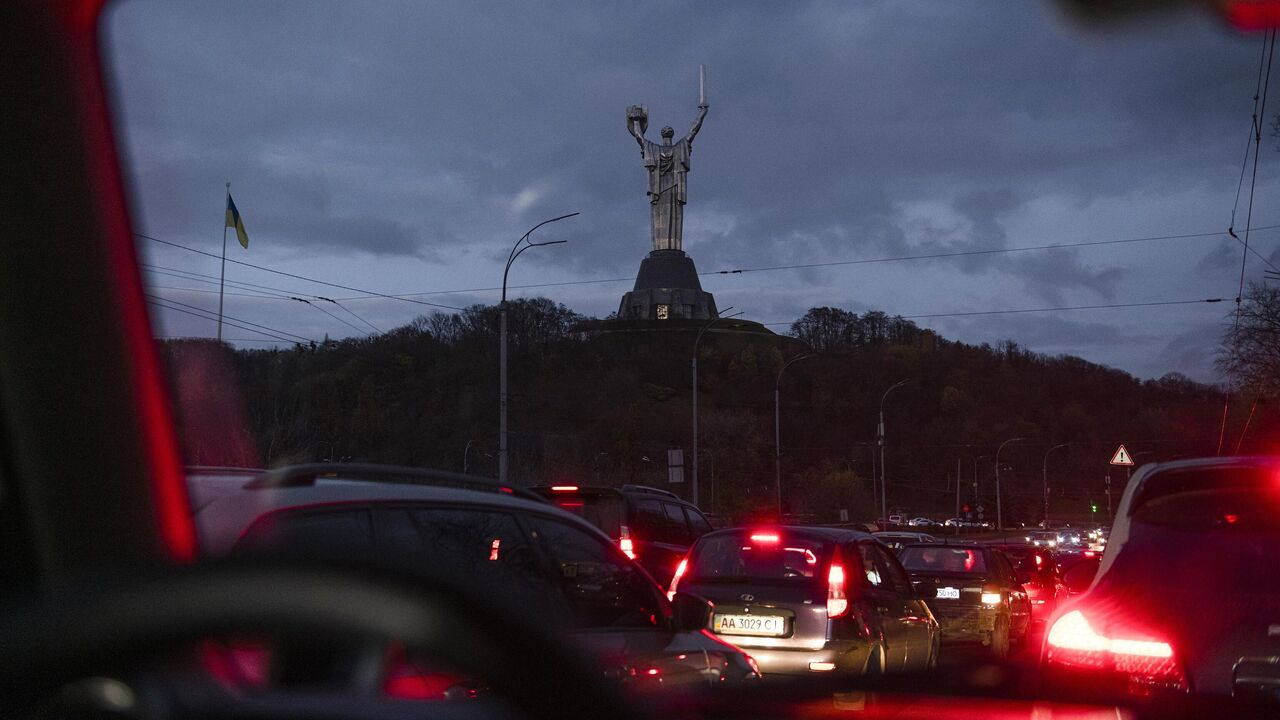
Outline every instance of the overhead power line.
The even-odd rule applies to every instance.
[[[314,342],[310,338],[238,318],[223,314],[224,318],[240,324],[250,326],[264,330],[276,336],[287,336],[295,338],[303,342]],[[207,314],[216,320],[217,316],[214,312],[206,309],[169,299],[151,295],[145,295],[149,300],[161,301],[186,308],[191,311]]]
[[[855,265],[940,259],[1062,249],[1214,237],[1224,236],[1225,232],[1220,231],[1165,235],[1016,247],[944,252],[862,259],[731,269],[700,272],[700,276],[726,275]],[[634,281],[634,276],[508,286],[508,289],[527,289]],[[425,291],[404,294],[397,297],[411,297],[501,291],[501,286],[489,286],[450,290]],[[363,295],[338,298],[342,300],[371,299],[379,295]],[[1254,232],[1280,228],[1280,223],[1253,228]]]
[[[165,299],[148,296],[145,302],[156,307],[216,322],[217,316],[205,311],[193,311],[167,305]],[[224,315],[223,321],[226,325],[276,339],[281,342],[292,343],[297,342],[266,331],[258,330],[239,324],[233,320],[229,319]]]
[[[227,258],[226,262],[232,263],[279,275],[322,285],[364,294],[375,297],[379,297],[428,306],[454,310],[463,310],[464,308],[428,302],[401,296],[393,295],[322,280],[284,271],[277,270],[247,262]],[[134,233],[137,237],[214,258],[223,259],[222,256],[170,241],[164,240],[140,233]]]
[[[1162,301],[1069,306],[1008,309],[980,311],[946,312],[908,315],[895,315],[891,317],[905,319],[920,319],[1009,314],[1107,309],[1164,306],[1216,303],[1223,302],[1225,298],[1209,298],[1207,299]],[[775,321],[775,322],[760,323],[767,326],[793,325],[795,321]]]

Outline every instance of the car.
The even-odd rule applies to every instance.
[[[704,633],[711,609],[707,601],[684,594],[668,599],[661,588],[600,529],[526,491],[483,479],[431,471],[375,465],[321,464],[281,468],[245,479],[245,471],[189,470],[188,480],[204,557],[279,557],[329,560],[374,561],[410,572],[430,569],[484,588],[551,627],[571,628],[571,637],[601,663],[605,674],[629,684],[668,688],[694,684],[738,683],[759,677],[749,655]],[[403,666],[388,675],[402,685],[410,675]]]
[[[895,552],[905,545],[915,543],[924,543],[937,542],[937,538],[927,533],[899,531],[877,531],[872,533],[874,538],[884,544]]]
[[[1248,456],[1177,461],[1143,466],[1127,486],[1117,509],[1109,544],[1090,587],[1064,607],[1047,632],[1043,648],[1043,662],[1051,681],[1155,698],[1198,693],[1276,701],[1280,696],[1280,627],[1280,572],[1280,483],[1280,458]]]
[[[979,642],[996,657],[1007,657],[1011,645],[1025,638],[1030,627],[1031,613],[1029,601],[1008,558],[994,547],[976,544],[912,544],[902,548],[897,554],[918,595],[925,600],[940,624],[944,643]]]
[[[669,582],[678,564],[695,540],[713,529],[712,524],[696,506],[681,499],[672,492],[640,485],[624,485],[619,488],[584,486],[566,483],[531,488],[533,492],[546,498],[558,507],[581,517],[600,529],[615,540],[624,553],[636,560],[664,587]]]
[[[1059,544],[1059,533],[1055,531],[1050,530],[1048,531],[1033,531],[1025,536],[1025,541],[1029,544],[1036,547],[1041,547],[1056,548]]]
[[[897,514],[890,514],[885,520],[887,524],[896,525],[902,525],[907,524],[907,519],[905,515]]]
[[[715,603],[711,631],[751,653],[765,678],[773,676],[828,674],[860,676],[868,673],[922,671],[937,665],[940,639],[937,622],[926,605],[916,597],[905,571],[892,553],[868,533],[841,528],[788,526],[725,529],[704,535],[693,547],[672,581],[669,592],[691,592]]]
[[[1055,611],[1059,602],[1067,596],[1068,591],[1059,571],[1055,559],[1055,553],[1045,548],[1022,545],[998,545],[997,547],[1013,564],[1018,579],[1026,593],[1030,603],[1031,619],[1034,626],[1042,626]]]
[[[1059,528],[1055,530],[1057,541],[1057,546],[1061,548],[1068,548],[1066,547],[1079,548],[1085,546],[1085,535],[1081,530],[1074,528]]]
[[[937,526],[940,524],[926,517],[919,517],[911,519],[908,523],[908,525],[916,527],[930,527]]]

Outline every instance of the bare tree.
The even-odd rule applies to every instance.
[[[1280,398],[1280,289],[1256,283],[1250,285],[1242,304],[1238,323],[1233,323],[1224,334],[1217,364],[1219,369],[1239,388],[1259,396],[1271,398]]]

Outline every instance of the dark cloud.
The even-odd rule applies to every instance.
[[[810,1],[586,6],[576,3],[238,3],[209,5],[127,2],[108,20],[119,110],[141,226],[153,233],[204,242],[219,228],[223,183],[230,180],[258,251],[328,277],[380,289],[489,287],[519,233],[548,217],[581,210],[582,216],[537,231],[571,244],[522,256],[518,275],[528,280],[562,281],[630,275],[649,246],[640,153],[623,126],[626,105],[648,104],[652,131],[668,123],[683,133],[695,116],[697,63],[708,64],[711,110],[693,151],[685,245],[705,271],[1194,232],[1226,226],[1240,173],[1257,68],[1258,38],[1235,36],[1199,16],[1175,15],[1118,32],[1092,33],[1066,24],[1044,3],[920,3]],[[955,311],[1222,294],[1239,262],[1239,246],[1228,239],[1189,254],[1160,243],[1115,250],[1066,250],[742,276],[724,291],[754,301],[750,313],[767,320],[827,303],[900,312],[931,308]],[[1137,360],[1057,322],[1013,327],[1026,345],[1060,348],[1136,368]],[[1279,176],[1264,148],[1254,220],[1268,216]],[[583,312],[605,314],[616,307],[615,284],[578,295]],[[990,318],[953,326],[965,339],[1003,325]],[[1280,264],[1280,249],[1265,235],[1258,250]],[[1168,340],[1149,337],[1150,357]]]

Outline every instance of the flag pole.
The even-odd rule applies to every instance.
[[[227,225],[225,217],[226,210],[230,205],[230,196],[229,194],[230,182],[226,182],[226,202],[224,203],[222,252],[220,282],[219,289],[219,304],[217,334],[217,341],[222,342],[223,308],[223,302],[225,275],[225,264],[227,229]]]

